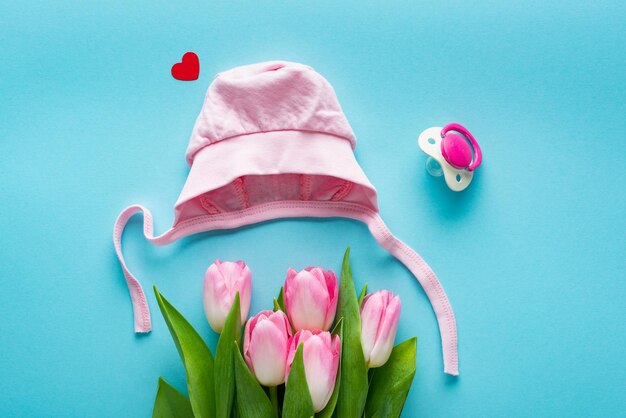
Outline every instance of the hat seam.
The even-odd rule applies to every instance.
[[[209,142],[195,150],[187,159],[188,165],[192,166],[196,156],[200,151],[217,143],[245,136],[259,134],[275,132],[301,132],[325,135],[336,137],[349,142],[353,151],[356,149],[356,137],[349,138],[349,137],[327,132],[314,130],[292,129],[277,129],[275,130],[263,130],[235,135],[216,140],[212,140],[208,137]]]

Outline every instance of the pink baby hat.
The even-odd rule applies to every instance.
[[[231,229],[273,219],[311,217],[339,217],[355,219],[364,222],[380,245],[402,262],[420,282],[432,305],[438,321],[442,342],[445,373],[458,375],[457,335],[454,315],[449,301],[435,273],[415,251],[393,236],[379,216],[376,191],[365,175],[354,156],[355,136],[328,81],[310,67],[296,63],[276,61],[243,66],[218,74],[207,91],[204,103],[194,127],[186,153],[186,159],[191,168],[183,189],[174,207],[175,219],[172,227],[160,236],[154,236],[152,217],[149,211],[138,205],[129,206],[119,216],[115,224],[113,238],[116,251],[131,294],[136,332],[149,332],[151,328],[149,307],[140,283],[128,270],[122,254],[121,241],[124,228],[130,217],[139,212],[144,212],[144,236],[156,245],[168,244],[188,235],[211,230]]]

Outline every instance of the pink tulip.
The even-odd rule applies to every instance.
[[[286,315],[281,311],[274,312],[267,310],[260,312],[246,323],[244,334],[244,356],[249,368],[263,386],[275,387],[285,382],[285,372],[291,329]]]
[[[304,329],[312,330],[316,329],[329,330],[333,322],[336,312],[338,297],[338,284],[336,274],[331,270],[327,270],[317,267],[310,267],[297,273],[294,269],[289,268],[284,286],[285,308],[296,331]]]
[[[303,358],[306,378],[313,404],[315,413],[321,411],[327,404],[333,392],[337,374],[339,362],[341,346],[339,336],[333,336],[327,331],[316,330],[312,331],[306,330],[302,330],[297,332],[290,342],[287,364],[286,376],[288,376],[297,349],[300,343],[304,343],[303,352]]]
[[[361,308],[361,341],[364,354],[368,367],[372,368],[379,367],[385,364],[389,358],[392,350],[396,334],[401,308],[400,298],[387,290],[382,290],[368,295],[364,298]]]
[[[236,293],[239,292],[242,324],[244,323],[249,311],[251,296],[251,273],[249,269],[243,261],[231,262],[221,261],[217,260],[206,270],[203,291],[203,299],[205,314],[210,325],[215,332],[221,333],[227,316],[233,304]]]

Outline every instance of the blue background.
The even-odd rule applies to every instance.
[[[404,417],[625,416],[626,210],[624,133],[626,129],[626,2],[511,1],[371,2],[345,1],[117,1],[102,2],[68,1],[4,1],[0,7],[0,157],[2,201],[0,208],[0,335],[2,340],[0,416],[150,416],[158,375],[185,391],[184,371],[150,290],[154,283],[185,314],[214,348],[216,339],[204,318],[200,294],[204,270],[215,259],[244,259],[253,270],[253,312],[268,307],[289,266],[299,269],[311,264],[338,269],[345,246],[351,245],[357,287],[368,281],[371,289],[388,288],[401,295],[404,307],[397,341],[419,335],[418,368]],[[183,158],[187,140],[213,74],[231,67],[271,59],[295,60],[313,66],[332,83],[359,139],[356,156],[379,192],[381,212],[392,231],[422,254],[440,276],[458,317],[461,377],[453,379],[443,375],[435,317],[421,288],[404,268],[379,247],[363,225],[349,220],[292,220],[267,223],[234,232],[199,234],[162,249],[143,240],[139,215],[131,221],[124,240],[129,267],[143,281],[153,313],[154,331],[149,337],[133,335],[130,299],[113,251],[111,229],[118,212],[131,203],[142,203],[154,212],[157,232],[163,232],[173,221],[172,208],[189,170]],[[423,129],[454,121],[464,123],[480,141],[486,158],[469,189],[459,195],[447,190],[442,179],[428,176],[416,139]],[[199,81],[176,82],[168,72],[186,51],[196,51],[202,63]]]

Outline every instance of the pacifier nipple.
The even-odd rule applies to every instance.
[[[431,157],[428,157],[426,161],[426,169],[429,174],[434,177],[439,177],[443,175],[443,170],[441,166],[436,160]]]
[[[456,123],[451,123],[442,128],[438,127],[429,128],[421,133],[418,140],[419,147],[430,157],[426,160],[426,169],[433,177],[439,177],[443,175],[447,185],[452,191],[462,191],[469,185],[473,177],[473,172],[482,162],[482,152],[476,140],[466,128]]]

